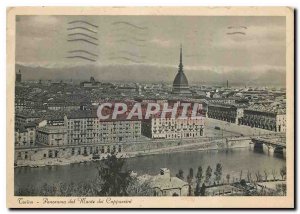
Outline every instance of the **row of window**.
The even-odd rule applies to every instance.
[[[183,138],[196,137],[203,136],[203,131],[199,132],[201,133],[186,133],[182,135],[178,135],[177,133],[171,134],[167,134],[163,133],[165,134],[165,138],[170,139],[179,139]],[[154,134],[153,137],[154,138],[160,137],[160,135],[158,136]]]
[[[95,138],[97,139],[89,138],[84,139],[78,138],[69,138],[68,142],[69,144],[78,143],[90,143],[107,142],[121,142],[125,140],[136,139],[140,137],[139,135],[131,135],[129,136],[116,137],[104,138]]]
[[[78,155],[84,155],[104,153],[118,152],[122,152],[122,147],[121,145],[115,146],[115,145],[113,146],[108,146],[94,147],[96,148],[90,147],[84,147],[83,149],[79,148],[75,149],[76,148],[72,148],[71,153],[71,155],[75,155],[75,152]]]
[[[102,154],[106,153],[117,152],[122,152],[122,146],[120,145],[113,145],[115,146],[110,146],[92,147],[77,148],[76,149],[74,148],[71,149],[71,155],[82,155],[97,154],[102,153]],[[48,153],[44,153],[43,156],[45,158],[58,158],[59,156],[60,151],[56,150],[48,150]],[[23,154],[23,158],[26,160],[29,159],[29,154],[26,150]],[[22,159],[22,152],[18,152],[17,155],[17,159]],[[33,152],[36,153],[37,153],[37,151]]]
[[[124,130],[136,130],[140,129],[140,126],[136,127],[129,127],[115,128],[111,128],[99,127],[101,128],[97,127],[98,128],[94,127],[71,127],[73,126],[67,128],[69,129],[67,130],[72,131],[78,131],[85,130],[90,131],[95,130],[104,131],[109,130],[107,131],[111,130],[109,131],[115,130],[119,131]]]
[[[138,125],[141,123],[139,122],[129,122],[124,121],[120,122],[116,122],[106,123],[101,123],[102,126],[116,126],[118,125],[123,126]],[[88,121],[82,120],[84,121],[68,121],[68,125],[86,125],[84,124],[90,125],[95,124],[99,125],[99,121],[97,120],[92,121]]]

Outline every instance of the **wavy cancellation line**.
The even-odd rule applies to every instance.
[[[80,26],[76,27],[67,28],[67,30],[73,30],[80,29],[85,30],[91,32],[95,34],[97,34],[97,31],[95,31],[85,27],[78,27]]]
[[[118,57],[111,57],[109,58],[110,60],[123,59],[127,61],[133,62],[136,63],[144,63],[144,61],[140,61],[136,60],[126,57],[120,57],[122,56]]]
[[[98,44],[85,39],[69,39],[66,41],[71,42],[82,42],[80,41],[84,42],[95,45],[96,46],[98,46]]]
[[[71,50],[73,51],[68,51],[68,53],[86,53],[92,56],[96,56],[97,58],[98,55],[85,50]]]
[[[86,24],[93,27],[98,28],[98,26],[90,23],[91,22],[89,22],[82,20],[75,20],[67,23],[70,24],[81,23]]]
[[[118,37],[115,39],[122,40],[120,39],[126,40],[130,40],[138,42],[144,42],[148,40],[138,38],[131,36],[129,36],[125,35],[127,36],[121,35],[115,37]]]
[[[65,58],[78,58],[90,61],[94,62],[97,60],[86,57],[78,55],[75,56],[68,56]]]
[[[78,35],[86,37],[91,39],[98,40],[96,37],[91,36],[84,33],[70,33],[72,34],[68,34],[68,36],[77,36]]]
[[[246,33],[242,32],[229,32],[231,33],[227,33],[227,35],[236,35],[234,34],[246,35]]]
[[[239,29],[237,28],[249,29],[245,26],[230,26],[226,28],[231,29]]]
[[[149,29],[146,27],[140,26],[133,24],[129,22],[121,21],[116,21],[118,22],[113,22],[112,25],[125,25],[130,26],[137,29],[144,30]]]

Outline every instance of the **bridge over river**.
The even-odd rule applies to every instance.
[[[284,158],[286,155],[286,137],[285,133],[283,134],[279,134],[272,136],[266,136],[252,137],[251,140],[251,148],[255,149],[256,150],[260,150],[268,153],[269,154],[273,155],[274,153],[282,155]]]

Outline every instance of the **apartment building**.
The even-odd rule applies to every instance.
[[[15,147],[18,148],[22,148],[31,147],[35,146],[36,140],[36,125],[33,123],[27,123],[27,124],[16,126],[15,131]]]
[[[285,132],[286,130],[286,114],[283,112],[276,112],[266,111],[263,109],[246,109],[245,108],[243,117],[239,119],[239,124],[241,125],[245,125],[253,127],[260,128],[272,131],[279,132]]]
[[[208,109],[207,116],[210,118],[225,121],[232,123],[238,123],[238,119],[243,116],[243,109],[232,105],[220,104],[210,104],[208,105]]]
[[[141,121],[135,119],[127,120],[125,115],[117,118],[116,120],[108,119],[99,121],[95,111],[76,111],[68,114],[64,117],[64,121],[67,132],[67,144],[87,144],[110,143],[114,143],[135,141],[141,137]]]
[[[36,134],[37,141],[38,143],[43,144],[49,146],[62,146],[66,144],[67,142],[67,132],[65,127],[57,126],[45,126],[37,129],[37,136]]]
[[[176,118],[167,117],[163,118],[154,116],[142,122],[142,133],[146,136],[155,139],[174,139],[191,138],[195,138],[204,136],[204,118],[198,119],[192,117],[182,118],[182,119],[178,117]]]

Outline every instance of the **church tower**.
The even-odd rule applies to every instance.
[[[185,75],[183,70],[182,55],[182,46],[180,46],[180,62],[178,68],[178,72],[173,82],[173,88],[172,93],[177,94],[191,94],[191,91],[189,90],[188,81]]]
[[[22,75],[20,69],[18,73],[16,73],[16,82],[20,83],[22,80]]]

